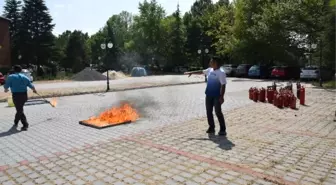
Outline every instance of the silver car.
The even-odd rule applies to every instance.
[[[24,74],[32,83],[33,81],[34,80],[32,75],[30,71],[27,69],[22,69],[22,74]]]
[[[222,66],[222,68],[225,72],[227,76],[234,76],[236,72],[237,66],[238,65],[230,64],[226,64]]]

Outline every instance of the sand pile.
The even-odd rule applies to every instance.
[[[76,74],[72,77],[72,80],[77,81],[95,81],[106,80],[106,76],[105,76],[98,72],[94,70],[91,70],[90,68],[86,68],[80,72]]]
[[[113,71],[109,71],[109,77],[111,80],[122,79],[128,77],[121,71],[117,71],[111,70]],[[105,73],[102,74],[105,76],[106,79],[107,73],[106,71]]]

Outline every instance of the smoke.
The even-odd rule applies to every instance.
[[[142,91],[138,91],[136,95],[120,95],[120,97],[118,99],[118,104],[120,105],[126,103],[130,104],[132,107],[136,109],[142,118],[148,117],[150,116],[149,114],[151,109],[159,109],[159,103],[155,101],[154,97],[152,97],[146,93]]]
[[[140,65],[142,61],[142,57],[136,52],[128,52],[124,54],[118,58],[118,63],[121,67],[122,66],[129,68],[127,69],[130,70],[130,68],[134,66],[138,66]]]

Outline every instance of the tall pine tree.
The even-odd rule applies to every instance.
[[[10,25],[10,29],[11,51],[11,55],[12,63],[16,64],[20,64],[19,58],[18,56],[20,55],[19,50],[19,43],[20,45],[19,38],[19,33],[21,17],[20,12],[21,14],[21,1],[15,0],[6,0],[5,3],[3,15],[7,18],[11,20]]]
[[[172,41],[172,57],[173,63],[175,66],[178,65],[183,65],[184,60],[183,57],[183,50],[184,42],[182,26],[182,21],[181,19],[179,6],[178,4],[176,12],[173,13],[173,17],[175,18],[175,21],[173,25],[173,29],[171,37]]]
[[[66,58],[62,62],[62,66],[67,69],[71,69],[75,73],[80,71],[86,67],[88,66],[88,56],[86,50],[86,34],[82,33],[81,31],[75,30],[76,31],[72,32],[69,38],[66,49],[65,54],[66,52]]]
[[[48,60],[52,54],[52,47],[54,38],[52,33],[54,26],[52,23],[52,18],[49,13],[46,5],[44,0],[24,0],[24,5],[22,9],[22,24],[20,32],[22,46],[25,52],[23,54],[23,59],[28,63],[26,64],[32,63],[38,66],[48,64]]]
[[[107,35],[106,44],[110,43],[114,44],[112,48],[108,48],[107,44],[106,47],[106,57],[104,62],[107,69],[114,69],[114,70],[118,69],[119,65],[117,62],[118,60],[118,55],[119,47],[116,42],[115,33],[113,26],[108,22],[106,23]]]

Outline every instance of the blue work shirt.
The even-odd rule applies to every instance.
[[[6,89],[10,88],[12,93],[18,93],[27,92],[27,87],[32,88],[30,89],[34,88],[33,84],[30,81],[25,75],[18,73],[14,73],[16,74],[12,74],[7,77],[6,82],[4,86],[5,90]]]
[[[221,89],[222,85],[228,84],[227,83],[226,76],[225,72],[219,69],[214,70],[213,68],[209,68],[203,71],[203,72],[206,76],[207,74],[207,85],[206,90],[205,92],[206,96],[213,97],[220,97]]]

